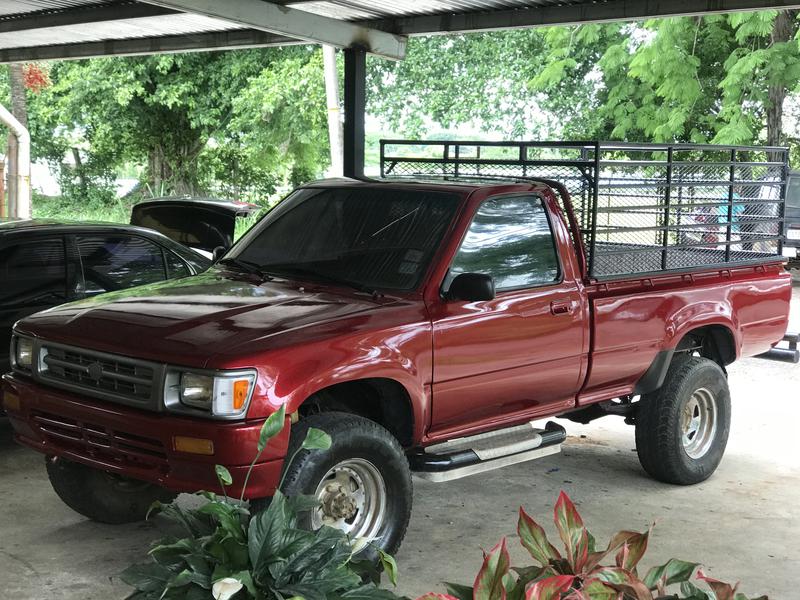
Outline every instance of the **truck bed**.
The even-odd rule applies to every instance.
[[[598,280],[656,273],[663,271],[675,271],[696,270],[704,268],[725,267],[731,263],[724,249],[697,247],[682,248],[678,247],[666,248],[651,245],[635,244],[624,244],[605,242],[597,242],[594,266],[594,275]],[[743,250],[736,248],[736,265],[744,265],[780,262],[782,259],[773,253],[750,250]]]

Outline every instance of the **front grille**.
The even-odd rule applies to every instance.
[[[59,345],[45,343],[41,346],[39,375],[45,383],[88,395],[144,408],[156,409],[158,400],[156,392],[159,387],[160,373],[158,365],[124,357]]]
[[[159,440],[124,432],[81,420],[73,419],[44,412],[34,412],[31,419],[42,436],[47,442],[60,448],[74,452],[78,455],[128,467],[160,470],[164,471],[167,467],[167,456],[163,445]]]

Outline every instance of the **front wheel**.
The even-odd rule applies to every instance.
[[[678,485],[689,485],[701,482],[711,476],[721,462],[728,440],[731,410],[729,389],[725,373],[719,365],[707,358],[691,357],[675,363],[670,367],[662,387],[655,392],[645,395],[640,402],[636,414],[636,448],[640,462],[645,471],[657,480]]]
[[[46,462],[47,473],[53,489],[64,503],[75,511],[95,521],[110,524],[122,524],[144,520],[151,505],[154,501],[171,502],[177,495],[155,485],[121,476],[62,459],[48,458]]]
[[[309,416],[293,426],[287,456],[291,457],[303,442],[309,428],[313,427],[328,433],[333,441],[331,447],[323,451],[301,451],[292,463],[287,466],[282,490],[287,496],[308,495],[315,496],[319,501],[319,507],[301,515],[299,526],[313,531],[327,525],[342,530],[352,539],[366,538],[383,551],[393,554],[399,548],[409,523],[412,503],[412,480],[406,456],[395,438],[384,428],[374,422],[359,416],[341,412],[329,412]],[[252,502],[253,509],[257,511],[266,506],[267,501]],[[374,550],[369,547],[364,553],[371,558],[376,558]]]

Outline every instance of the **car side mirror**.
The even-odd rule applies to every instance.
[[[471,302],[480,301],[487,301],[495,298],[495,286],[493,277],[480,273],[462,273],[455,277],[452,282],[446,295],[448,300],[458,300]]]
[[[227,251],[227,248],[223,246],[218,246],[213,249],[212,254],[212,259],[215,263],[224,256]]]

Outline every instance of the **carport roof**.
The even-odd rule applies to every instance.
[[[796,0],[333,0],[0,0],[0,62],[216,49],[290,44],[304,41],[332,43],[341,47],[360,45],[385,56],[400,58],[404,51],[404,36],[425,34],[511,28],[594,21],[631,20],[652,17],[771,8],[799,8],[800,3]]]

